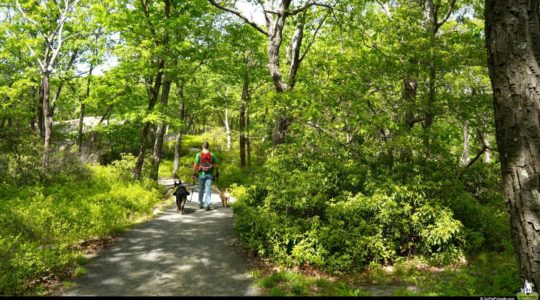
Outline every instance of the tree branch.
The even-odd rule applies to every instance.
[[[68,39],[74,36],[76,36],[82,34],[82,32],[78,32],[71,34],[65,37],[65,39],[64,37],[62,41],[66,41]]]
[[[155,31],[154,27],[150,19],[150,14],[148,10],[147,4],[144,0],[140,0],[143,10],[143,12],[147,21],[148,25],[149,23],[149,28],[152,34],[157,41],[157,35]]]
[[[381,1],[377,0],[376,1],[383,10],[383,11],[388,18],[388,19],[392,19],[392,15],[388,7],[388,4],[386,3],[382,3]]]
[[[39,65],[42,72],[45,72],[45,68],[43,64],[40,59],[39,60],[36,56],[36,59]],[[31,47],[30,45],[26,44],[30,51],[32,56],[35,56],[35,52],[34,51]]]
[[[284,14],[288,16],[293,15],[295,15],[304,11],[313,6],[318,6],[325,7],[329,9],[333,9],[333,7],[329,5],[325,4],[318,3],[314,2],[309,2],[304,5],[304,6],[294,10],[284,12]]]
[[[460,174],[459,177],[460,178],[464,175],[468,168],[481,157],[481,155],[485,153],[485,151],[489,148],[484,145],[480,151],[477,154],[474,159],[469,162],[464,168]]]
[[[446,14],[446,15],[441,22],[436,22],[435,27],[435,31],[436,31],[447,21],[451,14],[456,2],[456,0],[452,0],[452,2],[451,2],[448,10]]]
[[[211,5],[221,10],[234,14],[239,17],[258,31],[267,36],[268,36],[268,32],[263,29],[258,25],[254,22],[251,21],[246,17],[239,12],[235,10],[225,7],[218,3],[214,0],[208,0]]]
[[[18,9],[22,14],[24,18],[31,22],[32,24],[37,25],[38,25],[38,23],[26,15],[26,14],[20,5],[18,0],[16,0],[16,5]]]
[[[324,23],[328,15],[329,14],[326,14],[321,21],[315,31],[303,54],[301,56],[299,60],[299,64],[301,63],[311,47],[314,42],[318,32]]]
[[[499,152],[498,151],[498,149],[490,147],[486,144],[484,136],[481,130],[479,128],[477,131],[478,136],[482,143],[484,148],[486,148],[486,150],[495,151]]]
[[[63,27],[65,23],[65,18],[63,18],[63,19],[59,25],[58,34],[58,44],[56,49],[53,49],[53,54],[47,66],[48,68],[52,68],[57,57],[60,51],[62,45],[63,39],[62,40]],[[46,70],[49,71],[53,71],[51,70]]]

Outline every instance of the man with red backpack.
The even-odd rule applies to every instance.
[[[193,165],[192,178],[195,179],[196,174],[198,174],[199,182],[199,186],[198,207],[203,209],[203,194],[205,194],[205,203],[206,211],[211,210],[211,190],[212,180],[219,177],[218,161],[216,155],[208,150],[209,144],[206,140],[202,145],[202,151],[196,154],[195,161]]]

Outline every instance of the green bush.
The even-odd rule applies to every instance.
[[[23,295],[36,293],[40,278],[59,271],[75,263],[80,255],[74,246],[83,241],[111,234],[121,230],[132,224],[142,217],[151,215],[152,209],[161,199],[157,184],[149,180],[137,181],[132,180],[128,173],[129,161],[122,161],[110,166],[94,166],[85,168],[88,174],[86,179],[60,180],[52,184],[38,184],[25,186],[1,185],[0,193],[0,295]]]
[[[459,257],[463,240],[461,223],[453,218],[452,211],[439,205],[431,203],[420,194],[403,187],[397,187],[391,194],[380,191],[371,196],[359,194],[317,204],[317,213],[312,209],[305,209],[303,218],[298,217],[300,211],[291,204],[293,215],[287,214],[287,210],[281,212],[274,204],[272,196],[259,188],[253,187],[240,197],[234,207],[237,218],[235,229],[250,250],[288,265],[313,265],[332,271],[344,271],[363,268],[372,261],[388,263],[394,261],[398,256],[414,254],[437,257],[439,263],[451,261]]]
[[[500,251],[511,248],[508,222],[495,176],[481,176],[482,171],[493,175],[492,165],[482,165],[470,169],[460,178],[461,169],[455,168],[455,162],[450,160],[426,161],[412,161],[405,164],[398,162],[392,170],[376,161],[361,160],[351,149],[334,147],[322,140],[316,145],[299,145],[289,144],[275,147],[253,185],[245,187],[234,186],[233,194],[237,199],[234,208],[236,219],[235,230],[248,248],[259,255],[286,265],[311,265],[334,271],[349,271],[363,268],[370,263],[393,263],[401,257],[418,256],[425,257],[433,264],[444,265],[455,261],[466,253],[472,253],[479,250]],[[471,190],[472,186],[483,187],[483,193],[478,194]],[[478,181],[469,185],[465,184],[463,178]]]

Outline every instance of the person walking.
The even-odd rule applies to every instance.
[[[209,144],[206,140],[202,145],[202,151],[196,155],[192,170],[192,178],[195,179],[196,175],[198,175],[199,183],[198,208],[203,209],[203,194],[205,197],[205,210],[207,211],[211,210],[211,187],[213,179],[219,177],[219,169],[217,156],[213,153],[209,151]]]

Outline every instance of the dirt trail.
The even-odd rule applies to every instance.
[[[62,294],[64,296],[255,296],[261,295],[249,273],[250,265],[233,234],[233,218],[232,209],[223,207],[217,191],[213,191],[212,198],[213,210],[209,211],[197,208],[197,190],[195,190],[192,201],[186,203],[185,214],[176,213],[172,197],[170,208],[161,213],[152,220],[138,225],[122,234],[116,242],[96,256],[86,267],[87,273],[73,281],[76,285]]]

